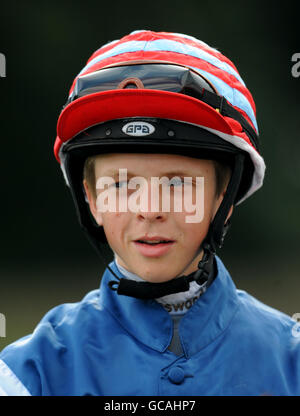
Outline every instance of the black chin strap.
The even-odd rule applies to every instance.
[[[188,291],[190,287],[190,282],[194,281],[201,286],[201,291],[205,292],[215,278],[213,263],[217,248],[221,248],[230,224],[229,220],[225,223],[227,217],[231,207],[234,203],[242,175],[244,162],[244,154],[237,154],[231,177],[225,194],[221,204],[210,226],[206,237],[202,244],[203,256],[198,265],[198,270],[186,276],[184,275],[162,283],[140,282],[124,278],[119,278],[115,272],[110,267],[104,257],[103,250],[99,250],[99,244],[97,244],[99,253],[110,272],[115,276],[117,280],[112,280],[108,283],[109,287],[120,295],[124,295],[142,299],[156,299],[168,295]]]
[[[137,282],[133,280],[122,278],[121,279],[113,273],[118,280],[116,281],[112,280],[108,284],[111,289],[116,291],[120,295],[130,296],[141,299],[156,299],[168,295],[188,291],[190,287],[190,282],[195,281],[202,287],[203,293],[214,278],[214,270],[213,265],[214,255],[213,255],[207,251],[204,255],[198,266],[198,270],[186,276],[184,275],[166,282],[159,283],[143,282]],[[108,269],[112,272],[111,268]]]

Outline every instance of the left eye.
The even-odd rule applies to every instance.
[[[170,186],[175,186],[173,187],[177,186],[175,187],[182,186],[184,184],[184,180],[181,178],[174,178],[172,179],[171,179],[169,183],[170,183]]]

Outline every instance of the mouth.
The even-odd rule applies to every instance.
[[[159,257],[167,253],[175,243],[175,241],[164,237],[160,237],[154,236],[156,237],[144,237],[134,240],[134,245],[138,250],[141,255],[148,257]]]
[[[142,244],[153,245],[166,244],[175,242],[172,240],[157,240],[153,241],[141,240],[136,240],[135,242]]]

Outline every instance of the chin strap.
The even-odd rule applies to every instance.
[[[156,299],[168,295],[188,291],[190,287],[190,282],[195,281],[201,286],[201,292],[203,293],[211,283],[214,277],[214,269],[213,267],[214,253],[205,249],[204,254],[198,265],[198,270],[186,276],[184,275],[166,282],[159,283],[143,282],[137,282],[133,280],[122,278],[121,279],[109,268],[109,269],[118,280],[117,281],[113,280],[108,283],[109,287],[120,295],[124,295],[146,300],[149,299]]]
[[[225,223],[227,217],[231,207],[233,205],[239,186],[243,170],[244,154],[237,154],[231,177],[225,194],[221,204],[210,226],[206,237],[202,244],[203,256],[198,265],[198,270],[186,276],[184,275],[162,283],[140,282],[124,278],[120,278],[107,264],[103,250],[97,250],[109,271],[118,279],[107,282],[110,289],[115,291],[120,295],[124,295],[146,300],[159,298],[168,295],[188,291],[190,287],[190,282],[195,281],[201,286],[201,292],[204,293],[211,284],[215,277],[213,263],[217,248],[221,248],[223,244],[225,236],[229,228],[230,224],[229,220]]]

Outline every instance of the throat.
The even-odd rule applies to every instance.
[[[164,296],[159,298],[155,299],[170,315],[175,316],[180,316],[185,314],[193,305],[199,298],[203,292],[202,287],[198,285],[194,280],[190,284],[190,289],[187,291]],[[139,276],[135,274],[130,272],[120,265],[117,260],[115,255],[115,262],[120,272],[128,279],[140,282],[146,281]]]

